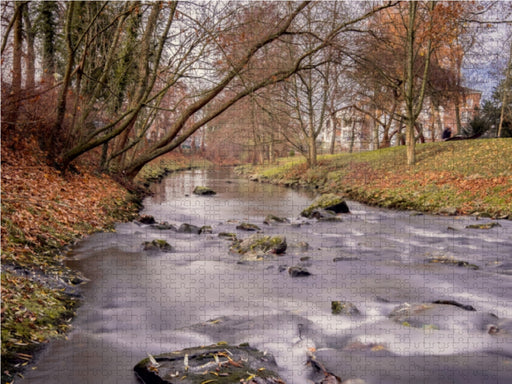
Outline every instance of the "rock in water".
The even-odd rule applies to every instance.
[[[142,215],[138,221],[139,223],[144,224],[155,224],[156,222],[153,216],[147,215]]]
[[[477,224],[467,225],[466,228],[473,229],[490,229],[496,227],[501,227],[501,225],[499,223],[495,222],[489,222],[491,223]]]
[[[256,225],[255,224],[242,222],[237,227],[236,225],[236,229],[240,230],[249,231],[257,231],[261,229],[261,228]]]
[[[266,216],[263,222],[265,224],[269,225],[273,223],[288,223],[289,221],[287,218],[283,217],[279,217],[272,214],[270,214]]]
[[[234,243],[230,250],[243,255],[256,255],[283,254],[287,248],[286,238],[283,236],[267,236],[259,234],[255,234],[247,238],[240,242]]]
[[[202,229],[197,226],[191,224],[185,223],[183,223],[183,225],[182,223],[178,229],[178,232],[183,233],[187,233],[200,234]]]
[[[310,276],[311,274],[306,268],[299,266],[294,266],[289,268],[288,267],[288,272],[291,277],[303,277]]]
[[[194,194],[199,195],[215,195],[216,193],[214,190],[208,187],[200,186],[196,186],[194,190],[193,191]]]
[[[312,204],[307,208],[301,212],[301,215],[308,218],[312,218],[312,213],[316,210],[321,209],[329,211],[333,211],[335,214],[342,213],[349,213],[350,211],[344,199],[340,196],[333,194],[324,194],[314,200]]]
[[[143,249],[146,251],[155,251],[159,250],[165,252],[172,252],[173,249],[171,245],[169,244],[164,240],[158,239],[154,239],[156,240],[145,242],[143,244]]]
[[[193,348],[189,348],[179,351],[149,357],[139,362],[134,368],[137,376],[144,384],[168,384],[172,383],[181,384],[199,384],[207,382],[214,384],[220,383],[229,384],[238,384],[242,382],[249,384],[285,384],[276,372],[278,368],[274,358],[271,354],[264,353],[247,345],[233,346],[220,344]]]
[[[332,300],[331,305],[332,314],[338,315],[338,314],[351,316],[360,314],[360,312],[354,304],[346,301],[333,301]]]

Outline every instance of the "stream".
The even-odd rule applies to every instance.
[[[80,242],[69,254],[69,266],[82,272],[90,281],[83,285],[83,301],[67,340],[54,340],[41,354],[34,367],[28,369],[21,383],[112,383],[135,384],[134,365],[146,356],[224,341],[231,344],[247,343],[275,356],[281,376],[286,383],[311,384],[311,367],[306,365],[307,353],[314,353],[330,372],[355,383],[512,383],[512,221],[500,220],[498,226],[488,229],[471,229],[466,225],[487,223],[493,220],[470,217],[444,217],[375,208],[348,201],[351,213],[341,215],[341,222],[323,222],[298,217],[314,198],[311,193],[240,179],[225,169],[187,171],[171,175],[153,187],[155,194],[145,199],[143,214],[154,216],[157,222],[167,222],[178,226],[182,223],[212,227],[213,234],[186,234],[131,222],[118,225],[115,233],[98,233]],[[265,235],[284,235],[289,243],[285,254],[255,262],[239,262],[241,256],[229,252],[230,241],[218,236],[219,232],[232,232],[243,239],[254,233],[235,229],[240,222],[255,223]],[[171,253],[143,251],[142,243],[162,238],[175,248]],[[351,316],[331,313],[331,301],[349,302],[360,312]],[[302,265],[312,273],[310,277],[290,277],[285,267]],[[191,193],[196,185],[208,186],[218,192],[216,196],[196,196]],[[262,221],[267,214],[287,217],[291,223],[265,225]]]

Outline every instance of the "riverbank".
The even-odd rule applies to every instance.
[[[387,148],[374,151],[320,156],[318,166],[313,169],[308,169],[305,161],[297,157],[280,159],[276,165],[258,166],[245,165],[237,168],[237,173],[258,181],[297,187],[315,188],[322,193],[337,193],[354,200],[375,206],[450,215],[473,215],[512,219],[512,138],[439,142],[417,145],[417,164],[411,167],[406,164],[405,146]]]
[[[64,263],[67,248],[83,237],[98,231],[113,231],[115,223],[132,220],[137,217],[140,206],[140,197],[136,197],[106,175],[97,173],[84,162],[64,177],[55,169],[45,163],[45,154],[37,149],[37,142],[26,141],[8,144],[2,141],[2,224],[1,228],[2,264],[1,284],[2,288],[1,322],[2,326],[2,383],[12,382],[34,358],[34,354],[53,338],[64,337],[71,326],[71,321],[80,298],[79,287],[87,278],[66,267]],[[144,168],[137,181],[141,184],[157,181],[169,172],[203,166],[204,162],[177,155],[157,160]]]

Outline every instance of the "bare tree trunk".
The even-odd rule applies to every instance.
[[[75,2],[69,2],[68,5],[65,29],[65,32],[67,44],[67,58],[62,87],[58,95],[56,108],[57,114],[48,142],[46,144],[47,148],[55,155],[57,150],[56,143],[57,138],[61,132],[62,126],[64,121],[66,106],[66,98],[71,81],[71,75],[75,57],[75,52],[71,40],[71,26],[74,12]]]
[[[500,117],[497,134],[497,137],[501,137],[504,119],[505,111],[507,107],[508,99],[508,95],[510,92],[510,86],[512,66],[512,42],[510,48],[509,58],[506,70],[506,75],[502,95],[502,104],[500,113]]]
[[[269,163],[272,164],[275,162],[274,153],[274,138],[273,134],[271,134],[269,144]]]
[[[420,89],[415,91],[415,70],[414,72],[415,59],[416,25],[416,21],[418,2],[411,1],[409,3],[409,15],[406,45],[406,54],[404,92],[404,98],[406,106],[406,128],[407,164],[412,165],[416,163],[415,138],[415,123],[422,109],[430,63],[430,59],[432,51],[432,39],[428,38],[426,53],[424,57],[425,62],[422,77]],[[428,4],[431,18],[433,17],[433,11],[436,3],[431,0]],[[429,25],[432,29],[432,18]]]
[[[455,102],[455,110],[456,130],[456,134],[461,134],[462,132],[462,128],[460,112],[460,105],[459,94]]]
[[[25,59],[26,67],[26,79],[25,88],[29,90],[33,90],[35,86],[35,58],[36,56],[34,47],[35,39],[35,35],[30,19],[28,9],[28,3],[23,10],[23,21],[25,25],[26,40],[27,46],[27,50]]]
[[[329,152],[330,154],[334,154],[335,148],[336,138],[338,130],[337,121],[335,114],[333,115],[332,116],[332,133]]]
[[[316,139],[313,135],[309,137],[309,151],[308,156],[309,160],[308,163],[311,167],[315,167],[317,164],[317,152],[316,143]]]
[[[351,133],[350,142],[349,153],[352,153],[353,151],[354,144],[355,138],[355,131],[356,121],[354,118],[352,124],[351,129]]]
[[[19,102],[21,90],[22,74],[22,67],[21,63],[22,57],[22,41],[23,37],[22,22],[22,17],[23,9],[27,4],[24,2],[16,2],[16,7],[13,22],[14,37],[13,40],[12,65],[12,85],[10,95],[13,101],[6,112],[4,118],[2,119],[5,123],[6,133],[10,132],[14,132],[18,116],[20,102]]]

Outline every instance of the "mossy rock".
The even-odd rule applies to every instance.
[[[261,228],[255,224],[242,222],[237,227],[236,225],[236,229],[240,230],[249,231],[256,231],[261,230]]]
[[[147,215],[141,215],[138,221],[142,224],[155,224],[156,222],[153,216]]]
[[[202,186],[196,186],[194,190],[193,191],[194,194],[199,195],[215,195],[216,193],[214,190],[208,187]]]
[[[301,215],[308,218],[311,218],[314,211],[320,209],[332,211],[336,214],[341,213],[349,213],[350,211],[345,201],[341,196],[333,194],[324,194],[315,199],[312,204],[301,212]]]
[[[245,253],[256,250],[260,250],[266,253],[282,254],[286,251],[287,247],[286,238],[283,236],[268,236],[256,234],[242,241],[237,247],[238,253]]]
[[[213,230],[211,226],[207,225],[200,227],[200,234],[212,234],[213,232]]]
[[[358,315],[361,313],[360,312],[355,305],[349,302],[343,301],[332,301],[331,304],[331,308],[332,314],[337,315],[344,315],[351,316]]]
[[[237,237],[235,233],[225,232],[220,232],[217,236],[223,238],[227,240],[236,241],[237,239]]]
[[[162,230],[170,230],[177,231],[177,228],[173,225],[166,222],[161,223],[153,224],[152,226],[157,229]]]
[[[490,229],[494,227],[501,227],[501,225],[499,223],[495,222],[491,222],[489,223],[477,224],[467,225],[466,228],[473,229]]]
[[[444,257],[436,257],[434,258],[427,259],[428,264],[429,263],[434,263],[450,265],[455,266],[462,267],[474,270],[478,270],[479,268],[477,265],[469,263],[470,262]]]
[[[173,248],[167,241],[159,239],[156,239],[150,242],[148,241],[143,243],[143,249],[146,251],[152,251],[159,250],[165,252],[170,252],[174,249]]]
[[[222,384],[237,384],[241,382],[255,384],[283,384],[282,380],[276,372],[278,367],[272,354],[262,352],[245,344],[233,346],[222,343],[214,345],[183,349],[184,350],[149,357],[139,362],[134,368],[135,373],[144,384],[152,384],[156,383],[163,384],[177,383],[182,384],[199,384],[203,383]]]
[[[184,223],[183,224],[182,223],[178,229],[178,232],[183,233],[201,234],[201,228],[192,224]]]
[[[289,221],[287,218],[283,217],[279,217],[275,215],[271,214],[270,214],[266,216],[263,222],[265,224],[269,225],[273,223],[288,223]]]
[[[291,277],[306,277],[311,275],[311,274],[305,267],[301,266],[293,266],[288,268],[288,272]]]
[[[233,252],[243,255],[242,260],[247,261],[254,261],[263,259],[273,254],[283,254],[287,248],[286,238],[283,236],[268,236],[256,234],[242,241],[236,241],[230,249]]]

